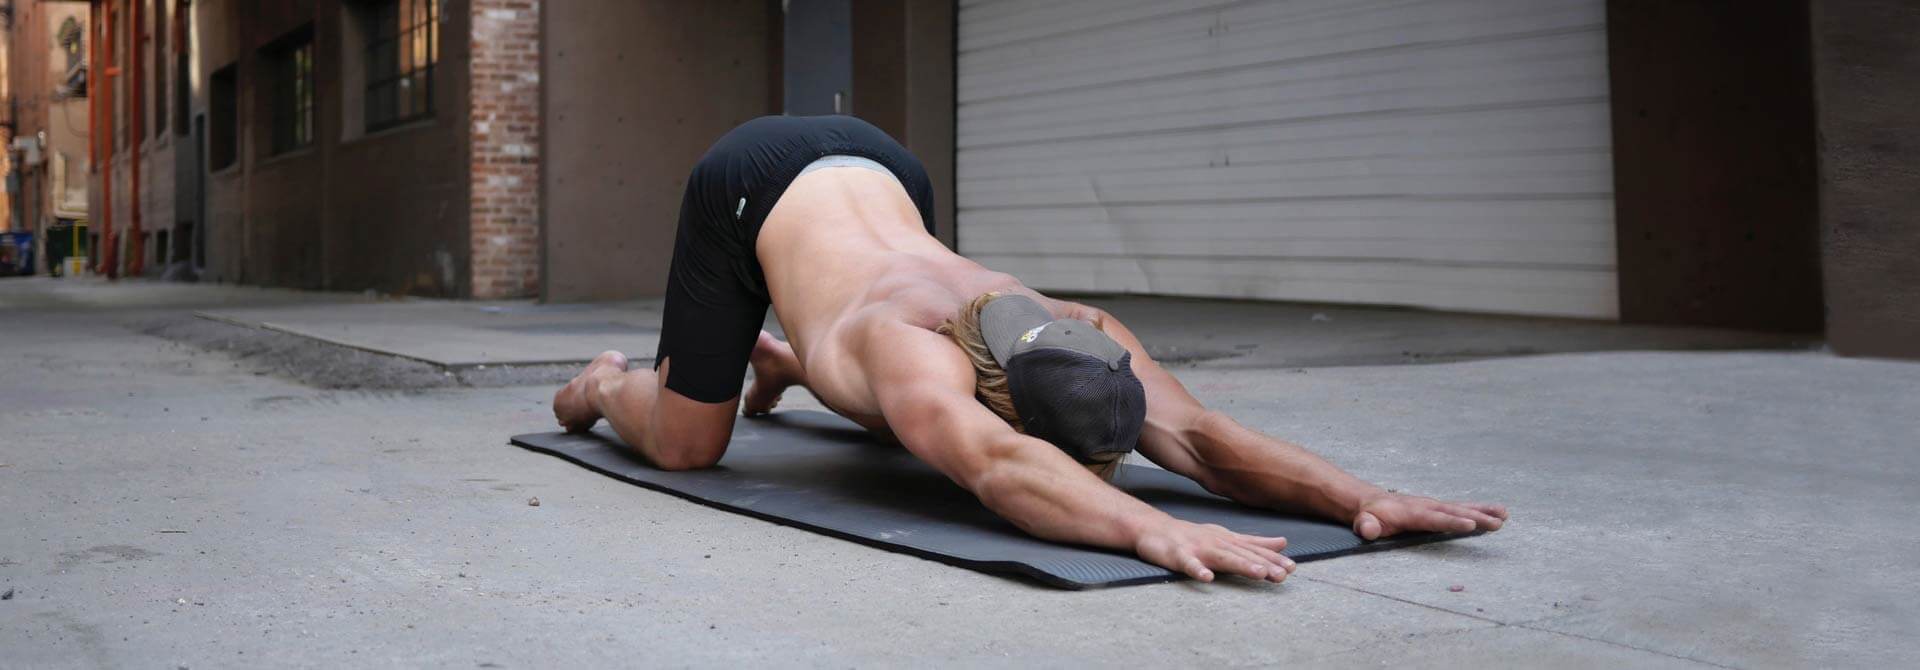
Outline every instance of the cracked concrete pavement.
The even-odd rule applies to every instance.
[[[204,309],[348,300],[342,296],[210,286],[0,280],[0,594],[0,667],[355,666],[387,667],[1044,665],[1725,667],[1892,666],[1920,655],[1920,579],[1907,565],[1920,546],[1920,522],[1902,514],[1920,504],[1920,364],[1844,359],[1806,350],[1567,353],[1434,364],[1333,367],[1200,363],[1176,371],[1199,396],[1252,426],[1302,443],[1365,477],[1402,490],[1509,503],[1513,525],[1487,537],[1306,564],[1285,586],[1233,580],[1066,592],[980,574],[733,515],[629,486],[505,444],[507,435],[550,426],[545,380],[392,388],[316,388],[259,360],[147,334],[154,323]],[[1169,316],[1190,334],[1253,333],[1242,324]],[[1138,301],[1120,307],[1141,312],[1180,309]],[[1390,333],[1390,317],[1368,316],[1376,333]],[[797,392],[782,407],[818,408]]]

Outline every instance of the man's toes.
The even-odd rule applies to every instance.
[[[781,395],[776,395],[769,399],[761,397],[756,389],[750,389],[743,401],[741,407],[742,414],[746,416],[757,416],[767,414],[778,405],[781,399]]]
[[[628,361],[627,357],[621,352],[614,350],[607,350],[596,356],[590,364],[590,367],[608,367],[620,371],[624,371]]]

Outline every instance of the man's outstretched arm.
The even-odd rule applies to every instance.
[[[1132,353],[1132,368],[1145,387],[1148,411],[1139,450],[1161,466],[1194,479],[1209,490],[1248,505],[1309,512],[1350,525],[1355,533],[1368,540],[1410,531],[1470,532],[1498,530],[1509,516],[1503,506],[1482,503],[1450,502],[1392,493],[1361,480],[1299,446],[1249,429],[1222,413],[1207,409],[1173,376],[1151,359],[1139,341],[1119,320],[1099,309],[1053,300],[1054,313],[1094,322]]]
[[[889,427],[907,449],[977,496],[985,506],[1030,534],[1046,539],[1134,552],[1144,560],[1207,582],[1219,571],[1278,582],[1292,572],[1294,562],[1280,554],[1286,539],[1243,535],[1215,525],[1199,525],[1179,520],[1105,483],[1051,444],[1016,432],[973,397],[974,374],[963,354],[944,336],[902,324],[886,324],[887,334],[870,339],[876,346],[863,347],[861,366]]]

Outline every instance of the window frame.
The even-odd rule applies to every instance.
[[[370,133],[412,123],[436,116],[435,76],[440,57],[441,23],[444,19],[443,0],[386,0],[372,4],[365,9],[366,75],[362,92],[365,131]]]
[[[76,98],[85,98],[90,95],[91,81],[92,77],[86,62],[87,40],[92,38],[88,30],[81,26],[76,18],[69,16],[55,32],[54,41],[65,55],[66,70],[61,81],[69,87],[69,96]],[[79,85],[74,87],[76,80]]]
[[[239,116],[240,96],[239,63],[230,63],[209,73],[208,82],[207,140],[208,144],[207,163],[209,174],[217,174],[236,167],[241,163]]]
[[[262,54],[267,64],[268,94],[268,156],[276,156],[301,150],[312,146],[317,136],[318,83],[315,71],[315,43],[311,26],[306,26],[279,40]]]

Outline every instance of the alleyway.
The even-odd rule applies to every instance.
[[[1791,343],[1733,333],[1632,331],[1619,326],[1277,305],[1232,322],[1203,303],[1133,300],[1109,305],[1167,347],[1203,352],[1178,371],[1198,395],[1252,426],[1306,444],[1361,475],[1403,490],[1506,502],[1515,515],[1508,530],[1471,540],[1307,564],[1283,587],[1235,580],[1062,593],[716,511],[616,482],[505,444],[508,434],[547,429],[554,364],[489,376],[278,333],[281,350],[222,348],[201,328],[258,329],[195,317],[194,312],[386,308],[431,328],[442,302],[369,303],[363,297],[214,286],[24,279],[0,281],[0,511],[0,667],[522,667],[597,664],[897,666],[937,660],[955,664],[1218,666],[1369,665],[1644,667],[1894,665],[1920,654],[1920,582],[1907,565],[1920,546],[1914,473],[1920,466],[1920,364],[1838,358]],[[1490,352],[1444,344],[1431,357],[1622,348],[1783,347],[1748,351],[1571,353],[1407,365],[1427,358],[1396,343],[1424,327],[1471,344],[1476,328],[1498,342]],[[300,355],[396,382],[353,390],[273,363]],[[644,305],[602,307],[619,322],[652,323]],[[495,331],[516,337],[547,332],[538,324]],[[782,408],[818,406],[796,392]],[[1290,338],[1315,356],[1286,356]],[[1317,340],[1287,329],[1323,328]]]

